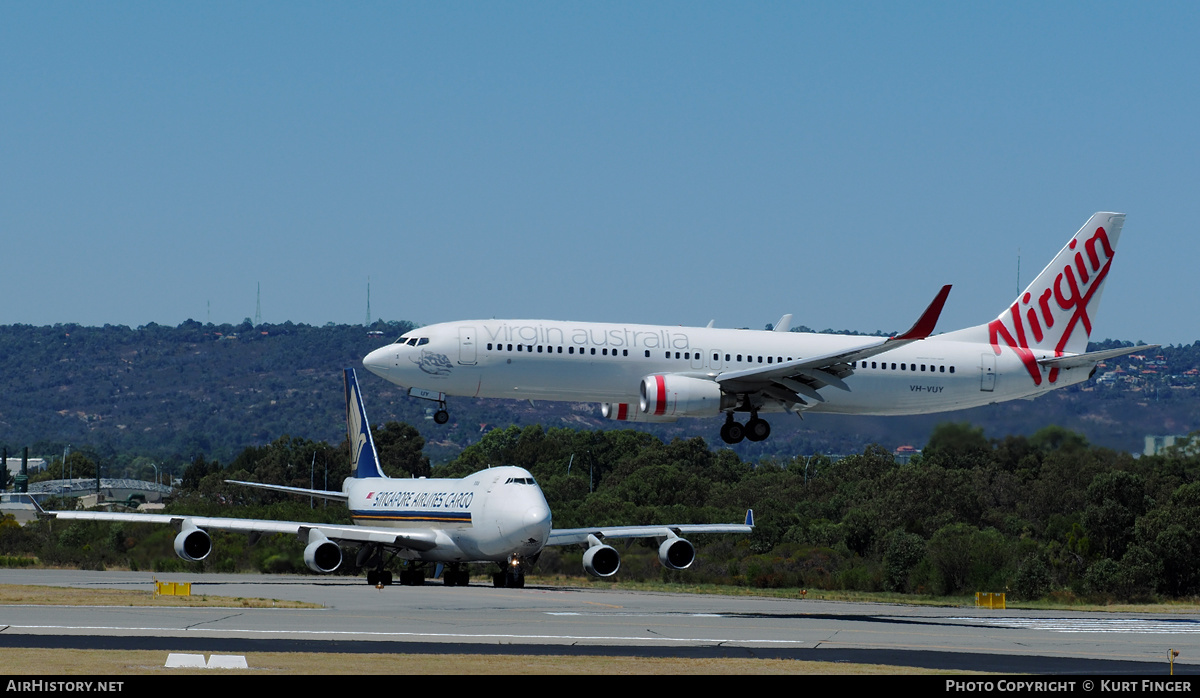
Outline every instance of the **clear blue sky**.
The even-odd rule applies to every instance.
[[[1026,283],[1096,210],[1129,214],[1093,336],[1176,344],[1200,340],[1200,244],[1196,206],[1200,183],[1200,5],[1193,3],[583,3],[7,2],[0,3],[0,323],[177,324],[189,318],[235,323],[253,315],[259,282],[264,322],[357,323],[365,319],[368,276],[373,318],[429,323],[466,318],[511,317],[761,327],[790,311],[799,325],[867,330],[905,330],[944,283],[954,284],[939,330],[990,321],[1017,295],[1017,254]]]

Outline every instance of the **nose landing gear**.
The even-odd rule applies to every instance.
[[[449,422],[450,417],[446,409],[446,394],[444,393],[415,388],[411,388],[408,394],[412,397],[437,403],[438,408],[433,417],[434,421],[439,425],[443,425]]]
[[[525,582],[525,561],[516,555],[512,555],[502,571],[493,574],[493,584],[495,588],[524,588]]]

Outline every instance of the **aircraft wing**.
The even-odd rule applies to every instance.
[[[912,327],[904,333],[888,338],[867,339],[861,344],[832,353],[747,369],[723,372],[715,379],[725,391],[734,393],[763,392],[769,396],[794,404],[807,404],[804,397],[821,403],[825,399],[816,391],[828,385],[849,392],[849,387],[842,379],[852,373],[856,362],[926,338],[933,332],[951,287],[946,284]]]
[[[312,531],[319,532],[331,540],[361,543],[377,543],[387,546],[422,551],[434,549],[437,534],[431,530],[403,529],[264,520],[178,515],[75,511],[47,511],[42,516],[64,520],[113,521],[170,525],[181,531],[189,523],[196,528],[250,533],[289,534],[305,537]]]
[[[1039,359],[1037,363],[1044,366],[1061,369],[1084,367],[1093,365],[1098,362],[1142,351],[1151,351],[1160,347],[1162,345],[1142,345],[1133,347],[1128,347],[1057,357]]]
[[[338,491],[317,490],[311,489],[244,481],[225,480],[226,483],[237,484],[266,490],[282,492],[290,494],[306,495],[326,499],[344,502],[348,502],[348,496],[344,492]]]
[[[639,526],[597,527],[569,529],[555,529],[551,531],[546,545],[566,545],[587,543],[590,535],[600,538],[622,539],[633,538],[666,538],[685,534],[708,533],[751,533],[754,527],[753,510],[748,510],[744,524],[682,524]]]

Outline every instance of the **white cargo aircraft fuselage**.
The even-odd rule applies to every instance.
[[[940,412],[1035,396],[1089,379],[1098,361],[1134,351],[1127,349],[1087,353],[1087,343],[1125,215],[1097,212],[1019,297],[990,323],[931,337],[949,286],[942,291],[910,331],[891,338],[771,331],[531,320],[477,320],[436,324],[409,331],[394,343],[371,352],[363,361],[366,369],[409,390],[410,395],[439,402],[438,423],[446,422],[445,397],[459,396],[601,403],[602,414],[611,419],[634,421],[673,421],[680,417],[728,416],[720,434],[728,442],[765,439],[770,430],[758,412],[823,412],[849,414],[900,415]],[[751,413],[745,426],[734,421],[733,412]]]

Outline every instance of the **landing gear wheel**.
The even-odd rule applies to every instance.
[[[469,586],[470,573],[468,569],[456,570],[447,569],[443,575],[445,586]]]
[[[389,586],[393,584],[392,572],[385,570],[367,570],[367,581],[370,586]]]
[[[425,581],[425,576],[423,571],[417,570],[402,570],[400,573],[400,584],[406,586],[423,586]]]
[[[764,440],[769,437],[771,429],[767,421],[754,417],[746,424],[746,438],[752,441],[756,442]]]
[[[523,588],[525,581],[524,571],[520,570],[507,570],[503,572],[498,572],[493,574],[493,586],[496,588]]]
[[[434,420],[437,424],[442,425],[446,424],[450,418],[448,412],[443,409],[437,411],[434,415]]]
[[[720,434],[723,441],[728,444],[736,444],[741,442],[746,436],[745,429],[743,425],[731,419],[721,427]]]

